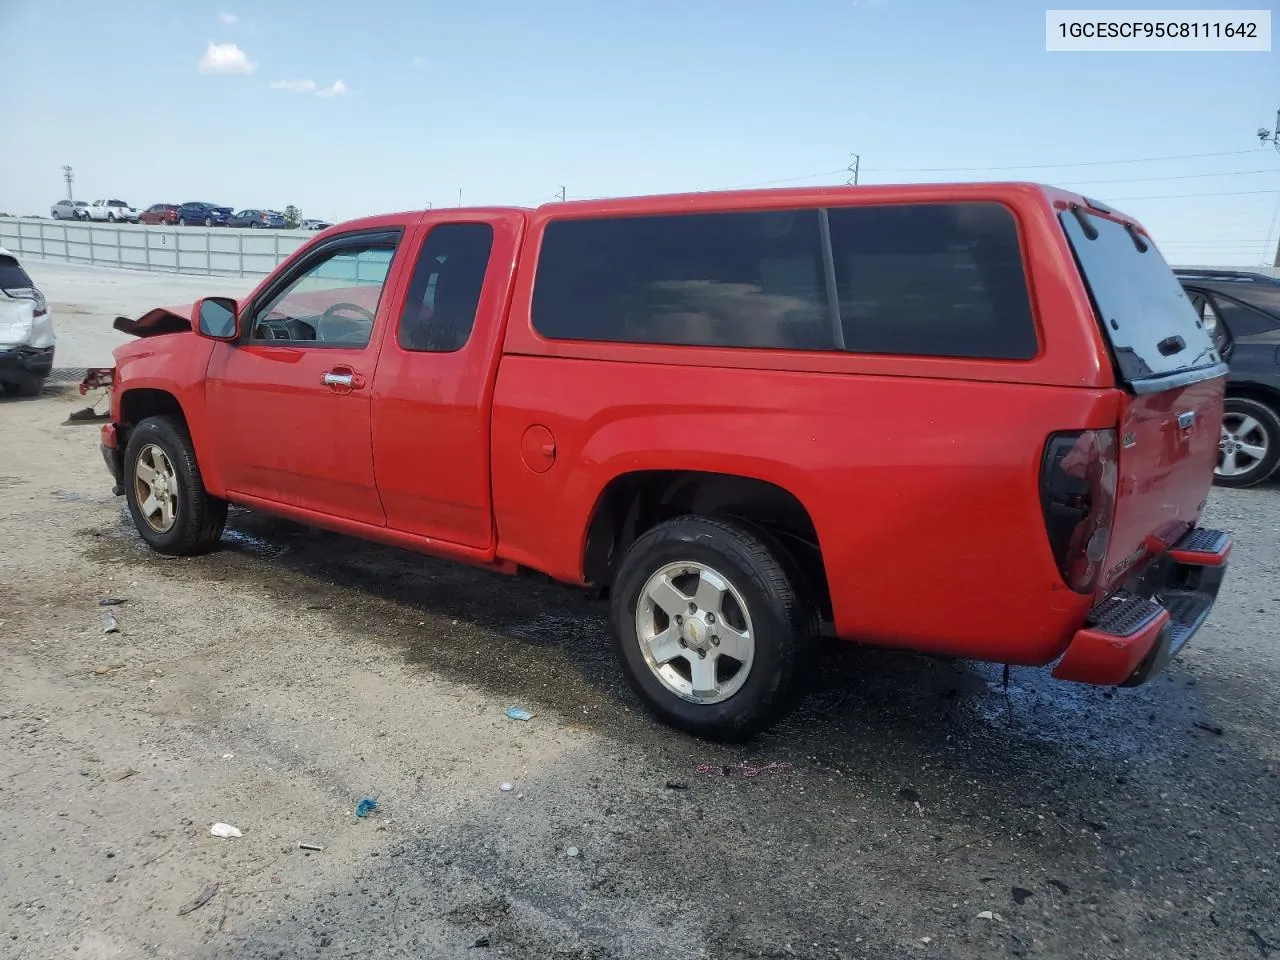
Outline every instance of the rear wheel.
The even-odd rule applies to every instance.
[[[131,515],[141,536],[157,552],[168,555],[189,555],[207,552],[219,543],[227,514],[227,503],[210,495],[205,491],[191,440],[184,426],[171,418],[160,416],[145,419],[132,430],[124,456],[124,486]]]
[[[43,386],[43,381],[38,380],[36,381],[10,382],[0,383],[6,393],[20,397],[35,397],[40,394]]]
[[[658,525],[636,540],[618,565],[611,594],[611,616],[615,646],[629,682],[643,701],[661,720],[692,734],[714,740],[742,741],[768,727],[789,705],[810,650],[817,620],[786,560],[765,538],[738,524],[689,515]]]
[[[1228,397],[1225,402],[1217,468],[1215,470],[1215,484],[1231,487],[1248,487],[1266,480],[1280,464],[1280,417],[1275,409],[1257,400],[1246,397]]]

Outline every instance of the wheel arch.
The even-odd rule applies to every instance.
[[[179,421],[189,432],[190,428],[186,414],[177,396],[167,390],[151,387],[134,387],[122,392],[120,399],[120,424],[127,431],[146,418],[154,416],[169,416]]]
[[[120,449],[124,450],[133,427],[149,417],[166,416],[179,423],[189,438],[207,490],[212,494],[220,497],[225,495],[225,488],[209,448],[213,443],[204,424],[199,420],[199,410],[193,411],[184,406],[178,391],[161,386],[141,385],[130,387],[120,394],[117,425]]]
[[[607,481],[596,496],[581,541],[581,563],[585,581],[606,589],[620,557],[640,535],[667,519],[688,514],[743,522],[766,533],[799,569],[817,595],[824,617],[831,618],[831,603],[820,541],[813,515],[796,493],[773,481],[741,473],[725,473],[694,469],[645,469],[618,473]]]
[[[1227,384],[1225,392],[1225,399],[1250,399],[1270,407],[1280,417],[1280,386],[1254,381],[1232,381]]]

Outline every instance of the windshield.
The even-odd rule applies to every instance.
[[[1208,332],[1204,328],[1178,280],[1151,241],[1122,224],[1078,208],[1060,215],[1115,357],[1120,375],[1131,384],[1218,365],[1220,359]]]

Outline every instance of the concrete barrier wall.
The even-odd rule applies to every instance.
[[[26,257],[157,272],[248,277],[263,277],[315,235],[307,231],[214,227],[177,227],[94,223],[12,218],[0,218],[0,246]]]
[[[260,230],[244,228],[172,227],[91,223],[0,217],[0,245],[20,255],[61,261],[174,273],[252,277],[263,277],[314,235],[302,230]],[[1245,267],[1215,267],[1198,264],[1186,264],[1197,269],[1223,269],[1246,270],[1280,278],[1280,268],[1267,266]]]

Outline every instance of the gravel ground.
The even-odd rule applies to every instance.
[[[82,398],[55,383],[38,400],[0,400],[0,657],[0,956],[19,958],[513,957],[678,958],[1257,958],[1280,952],[1280,829],[1276,615],[1280,608],[1280,487],[1213,493],[1208,520],[1237,536],[1232,568],[1210,623],[1163,677],[1135,691],[1072,687],[1019,667],[1005,691],[997,668],[833,645],[822,657],[799,711],[745,749],[701,744],[649,721],[624,686],[608,649],[604,609],[575,592],[532,579],[511,580],[237,511],[220,553],[169,561],[145,550],[110,489],[93,426],[62,426]],[[116,596],[119,632],[103,635],[98,600]],[[219,820],[244,832],[229,841],[209,834]],[[352,811],[367,794],[379,805],[363,820]],[[535,713],[527,723],[503,716],[515,704]]]

